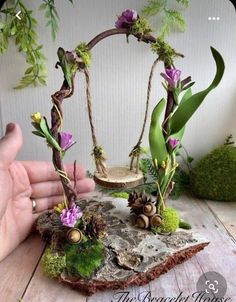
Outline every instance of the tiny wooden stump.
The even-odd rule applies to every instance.
[[[100,173],[96,172],[95,171],[94,178],[95,182],[100,185],[105,187],[112,188],[130,188],[134,187],[143,183],[143,173],[140,171],[137,172],[139,173],[135,173],[135,171],[131,171],[128,167],[111,167],[107,169],[108,176],[107,177],[103,177]]]

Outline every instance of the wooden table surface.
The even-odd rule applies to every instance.
[[[163,275],[158,279],[153,281],[147,285],[142,287],[133,287],[126,289],[127,293],[127,299],[118,302],[139,302],[139,294],[150,290],[153,300],[147,299],[143,302],[170,302],[165,297],[177,297],[182,291],[182,297],[190,296],[196,291],[196,284],[199,278],[204,272],[213,271],[217,272],[223,275],[226,279],[228,288],[225,297],[229,297],[232,299],[226,301],[236,301],[236,202],[219,202],[198,200],[189,196],[183,196],[179,200],[167,202],[171,205],[174,205],[181,213],[182,218],[187,220],[192,223],[193,230],[203,235],[206,239],[210,241],[210,245],[194,257]],[[0,302],[15,302],[19,301],[26,302],[60,302],[64,301],[75,302],[113,302],[118,301],[117,291],[109,291],[95,294],[89,298],[80,293],[63,284],[59,283],[44,276],[40,267],[39,262],[45,247],[45,245],[38,234],[33,234],[26,240],[10,255],[0,263]],[[194,301],[191,297],[185,301]],[[162,301],[159,298],[163,297]]]

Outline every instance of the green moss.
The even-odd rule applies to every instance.
[[[130,32],[135,35],[141,35],[150,34],[152,31],[148,21],[143,17],[139,17],[135,23],[131,26]]]
[[[110,195],[112,195],[112,197],[119,198],[128,199],[129,197],[129,193],[123,191],[121,192],[114,192]]]
[[[86,43],[83,42],[81,43],[77,46],[75,50],[77,54],[83,61],[86,66],[89,67],[91,63],[91,53],[88,48],[86,44]]]
[[[162,220],[163,218],[161,226],[153,228],[152,227],[152,232],[155,233],[164,233],[175,232],[179,226],[180,218],[178,212],[174,209],[170,207],[166,208],[161,212]]]
[[[158,38],[157,38],[155,43],[152,43],[151,45],[151,49],[154,53],[158,55],[159,59],[168,65],[170,65],[173,63],[173,59],[176,55],[176,53],[174,49],[167,43],[162,39]]]
[[[236,200],[236,148],[232,145],[224,145],[216,149],[211,152],[198,162],[198,164],[192,170],[190,174],[190,186],[195,195],[201,198],[224,201]]]
[[[104,261],[105,256],[104,253],[104,247],[102,243],[98,240],[89,240],[76,245],[67,245],[65,248],[66,260],[67,270],[74,275],[78,275],[84,278],[89,278],[94,272],[97,269],[101,266]]]
[[[190,224],[188,222],[181,220],[180,220],[179,224],[179,228],[180,228],[188,230],[192,228]]]
[[[41,261],[40,263],[42,267],[44,272],[50,277],[54,278],[59,276],[62,272],[66,266],[66,257],[63,255],[59,255],[59,253],[54,251],[53,250],[51,247],[48,247],[44,253],[41,259]]]

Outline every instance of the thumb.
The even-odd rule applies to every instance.
[[[3,167],[8,168],[9,166],[14,160],[23,143],[22,133],[19,125],[14,123],[9,123],[6,128],[6,131],[5,136],[0,139],[0,159],[1,167]]]

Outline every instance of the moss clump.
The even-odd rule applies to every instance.
[[[162,39],[161,38],[157,38],[155,43],[152,43],[151,45],[151,49],[154,53],[158,55],[159,59],[168,65],[171,65],[173,62],[173,58],[176,57],[176,53],[174,49],[167,43]]]
[[[114,192],[110,195],[113,195],[111,196],[115,198],[119,198],[128,199],[129,197],[129,193],[128,193],[124,191],[120,192]]]
[[[188,222],[181,220],[180,220],[179,224],[179,228],[180,228],[188,230],[192,228],[190,224]]]
[[[162,219],[162,223],[159,227],[153,228],[152,229],[153,233],[166,233],[175,232],[179,226],[180,220],[180,218],[178,212],[174,209],[170,207],[169,207],[162,210],[161,215]]]
[[[147,20],[148,19],[142,18],[144,17],[139,17],[131,27],[130,32],[134,35],[142,35],[149,34],[153,31],[152,30]]]
[[[232,145],[224,145],[214,150],[207,155],[201,160],[198,163],[192,170],[190,174],[190,186],[195,195],[201,198],[209,199],[214,200],[225,201],[236,200],[236,148]]]
[[[88,48],[86,44],[86,43],[83,42],[81,43],[77,46],[75,50],[78,56],[82,59],[84,64],[85,64],[86,67],[89,67],[91,63],[91,53]]]
[[[53,251],[54,250],[50,247],[48,247],[43,255],[40,263],[43,269],[43,270],[49,277],[54,278],[59,276],[62,272],[66,266],[66,259],[65,255],[61,255],[57,252]]]
[[[67,268],[70,273],[74,275],[80,276],[84,278],[89,278],[94,272],[97,269],[101,266],[104,261],[105,257],[104,252],[104,247],[102,243],[98,240],[88,240],[76,245],[68,245],[65,247],[66,261]]]

